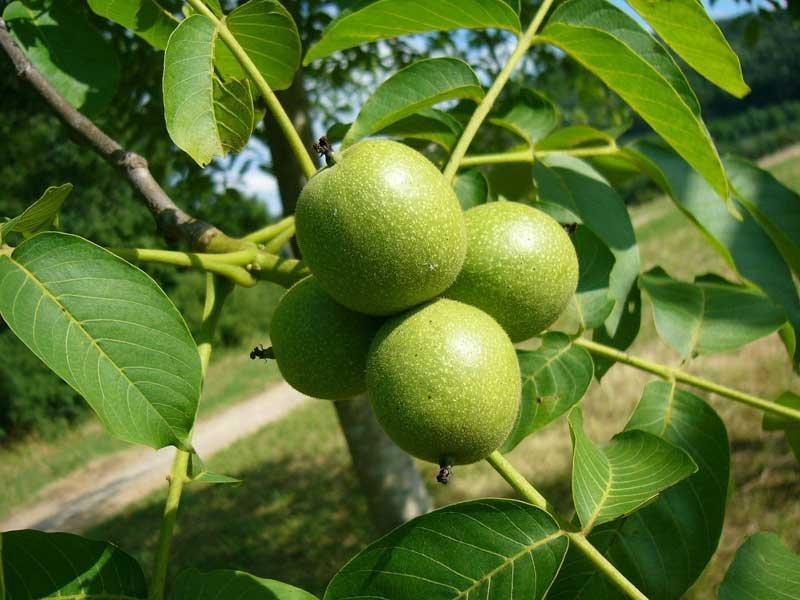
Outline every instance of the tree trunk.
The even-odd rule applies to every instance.
[[[375,418],[367,397],[361,396],[334,404],[351,454],[353,466],[357,473],[368,504],[370,515],[378,531],[386,532],[412,518],[429,511],[432,503],[424,483],[411,458],[394,444],[383,431]],[[273,171],[277,179],[285,216],[294,213],[297,198],[305,182],[300,165],[275,121],[268,115],[265,120],[267,142],[273,156]],[[303,87],[302,72],[298,74],[291,88],[277,95],[299,132],[307,148],[311,149],[314,139],[308,114],[307,98]],[[298,255],[298,248],[294,246],[294,251]]]

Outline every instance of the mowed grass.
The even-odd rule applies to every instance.
[[[367,518],[365,504],[331,403],[319,401],[307,406],[211,458],[210,465],[216,470],[245,479],[242,487],[192,485],[186,490],[174,546],[173,574],[184,568],[233,568],[285,581],[320,594],[335,571],[376,536]],[[761,413],[712,395],[708,399],[725,421],[731,441],[732,477],[724,534],[717,555],[688,597],[699,600],[713,597],[736,549],[746,536],[757,531],[776,531],[791,548],[800,551],[800,470],[780,433],[761,433]],[[688,278],[711,271],[731,276],[729,269],[685,218],[666,199],[634,210],[644,270],[659,264],[675,277]],[[791,371],[786,352],[775,335],[733,352],[695,359],[686,368],[691,372],[764,397],[773,397],[787,389],[800,390],[800,380]],[[571,445],[564,419],[523,442],[509,458],[565,515],[571,513],[570,480]],[[604,442],[623,428],[650,376],[619,364],[613,368],[583,401],[587,431],[597,442]],[[149,565],[153,555],[164,497],[163,491],[88,533],[93,536],[114,541]],[[461,499],[514,494],[486,463],[457,468],[455,479],[447,487],[434,484],[435,466],[419,463],[439,507]],[[680,357],[659,341],[646,304],[641,333],[631,351],[651,360],[678,366]],[[776,165],[777,172],[796,174],[799,162]]]
[[[91,416],[85,423],[54,438],[33,437],[21,443],[0,450],[0,518],[8,516],[15,506],[34,504],[38,493],[51,482],[85,466],[96,459],[134,446],[108,436],[95,417]],[[262,361],[250,361],[247,355],[252,345],[240,348],[223,350],[214,355],[206,379],[199,414],[200,419],[227,405],[240,401],[264,390],[269,383],[277,379],[277,369],[273,362],[267,365]]]

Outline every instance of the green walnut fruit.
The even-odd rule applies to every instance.
[[[340,303],[356,311],[373,315],[395,314],[439,295],[453,283],[462,265],[466,249],[466,234],[463,216],[457,197],[440,172],[423,156],[407,146],[389,140],[367,140],[355,144],[337,156],[336,163],[322,170],[311,178],[299,197],[296,209],[296,236],[304,260],[323,288]]]
[[[440,299],[389,320],[381,328],[372,345],[367,362],[367,388],[377,419],[396,444],[413,456],[445,466],[473,463],[486,457],[503,443],[514,426],[519,407],[521,382],[515,349],[504,330],[488,315],[477,308],[448,299]]]
[[[578,279],[578,260],[573,244],[561,225],[548,215],[532,207],[514,202],[493,202],[472,208],[465,213],[468,241],[467,254],[462,271],[453,286],[445,292],[446,296],[480,308],[496,319],[514,342],[526,340],[552,325],[563,312],[576,290]]]
[[[275,310],[270,328],[270,337],[274,355],[282,376],[294,388],[302,393],[317,398],[335,400],[347,398],[366,391],[365,374],[366,357],[372,341],[381,324],[380,320],[348,309],[335,302],[319,285],[314,277],[310,276],[295,284],[281,299]]]

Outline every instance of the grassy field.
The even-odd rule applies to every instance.
[[[331,575],[375,536],[367,519],[365,502],[350,466],[348,453],[331,404],[320,401],[296,412],[215,456],[210,462],[214,469],[245,479],[242,488],[192,486],[186,492],[175,544],[174,572],[186,567],[243,569],[264,577],[274,577],[321,594]],[[732,487],[720,551],[688,598],[711,599],[736,549],[746,535],[759,530],[777,531],[791,548],[800,549],[800,471],[781,434],[762,434],[758,412],[712,396],[709,400],[725,420],[732,443]],[[711,271],[730,273],[689,222],[665,200],[634,210],[644,269],[660,264],[674,276],[689,277]],[[687,366],[690,371],[741,389],[771,398],[786,389],[800,390],[800,380],[792,374],[785,350],[775,335],[737,351],[698,359]],[[569,479],[571,451],[567,427],[563,419],[523,443],[509,458],[564,512],[570,511]],[[605,441],[623,427],[650,376],[618,365],[583,400],[588,432],[597,441]],[[88,533],[115,541],[149,564],[153,553],[164,493],[157,495]],[[438,505],[473,497],[512,495],[507,485],[485,464],[461,467],[448,487],[432,484],[436,468],[429,464],[419,463]],[[649,359],[677,365],[681,358],[657,339],[649,307],[645,307],[642,333],[631,351]],[[774,167],[779,177],[799,188],[797,159]]]

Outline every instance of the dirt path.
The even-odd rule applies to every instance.
[[[166,486],[165,477],[169,471],[174,451],[173,447],[156,451],[139,448],[133,448],[97,460],[48,486],[39,493],[35,504],[23,508],[0,523],[0,531],[31,528],[48,531],[69,531],[78,532],[107,519],[131,504],[144,498],[162,486]],[[198,423],[194,435],[194,446],[204,460],[240,439],[252,434],[268,423],[278,420],[305,402],[307,399],[283,382],[249,399],[217,413],[206,420]]]

